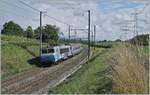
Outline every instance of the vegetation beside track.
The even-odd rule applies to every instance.
[[[84,64],[82,68],[74,74],[68,78],[68,79],[58,86],[54,88],[49,90],[49,93],[66,93],[64,94],[68,93],[71,94],[71,93],[75,94],[76,93],[106,93],[108,89],[109,91],[111,87],[111,80],[106,76],[105,71],[107,69],[107,65],[105,63],[106,57],[108,54],[105,49],[96,49],[98,50],[94,53],[92,54],[96,54],[97,51],[97,54],[99,50],[100,54],[100,55],[94,58],[94,60],[90,61],[89,64]]]
[[[135,45],[126,43],[123,43],[118,46],[112,49],[111,57],[110,58],[108,62],[110,65],[112,69],[111,68],[112,73],[111,76],[113,81],[112,90],[113,93],[120,93],[137,94],[147,94],[148,92],[148,72],[149,69],[148,64],[149,63],[148,61],[149,57],[144,56],[148,54],[147,49],[145,53],[145,47],[143,47],[139,45]]]
[[[35,43],[33,44],[37,43],[38,44],[40,42],[35,39],[32,39],[21,36],[7,35],[1,35],[1,39],[3,42],[4,40],[6,45],[6,42],[12,43],[10,42],[14,43],[12,42],[17,43],[24,43],[22,42]]]
[[[111,58],[112,58],[120,55],[114,55],[114,51],[112,50],[119,48],[123,49],[124,48],[124,42],[114,42],[114,44],[110,43],[109,44],[107,43],[105,44],[104,42],[99,45],[108,45],[112,44],[113,48],[113,49],[104,49],[107,51],[103,52],[101,50],[102,48],[96,48],[96,50],[100,49],[99,50],[101,51],[101,54],[97,57],[92,60],[91,60],[89,64],[84,64],[81,69],[67,79],[62,83],[56,87],[49,90],[49,93],[60,94],[60,93],[65,94],[84,94],[88,93],[90,94],[97,93],[95,94],[104,93],[122,93],[117,90],[118,89],[112,88],[116,85],[114,85],[112,79],[110,79],[111,75],[111,73],[114,71],[109,68],[111,63]],[[144,62],[148,63],[148,59],[149,47],[147,46],[138,46],[138,49],[139,47],[141,53],[143,53],[142,58],[144,58],[143,61]],[[134,68],[130,67],[128,68],[132,68],[132,71],[134,72],[130,72],[128,73],[134,73],[138,74],[139,73],[135,71],[137,70],[144,67],[140,65],[137,65],[141,67],[138,67]],[[123,59],[118,58],[117,60],[121,60],[120,61],[121,62],[122,59],[125,64],[126,61],[129,62],[131,61],[130,59],[126,59],[126,57],[123,57]],[[135,60],[134,58],[132,61],[136,62],[141,61],[140,59]],[[133,50],[137,49],[135,45],[132,45]],[[139,80],[143,78],[140,76],[134,76],[140,78],[136,80]],[[123,56],[124,54],[124,53],[122,54],[123,51],[119,51],[118,53],[121,53]],[[131,45],[132,44],[126,43],[127,45]],[[95,51],[93,54],[94,54],[99,51]],[[136,55],[136,51],[131,51],[134,52]],[[122,79],[119,81],[123,81],[123,76]],[[145,64],[147,69],[147,66],[149,65]],[[130,56],[132,56],[132,52],[131,55],[127,55]],[[142,85],[146,87],[143,83]],[[146,77],[146,75],[142,76],[145,77]],[[145,82],[146,80],[147,79],[143,80]],[[129,77],[133,79],[135,78]],[[122,63],[118,63],[121,64],[123,64]],[[120,74],[123,75],[123,74],[124,73]],[[133,91],[132,88],[131,91]],[[143,91],[143,90],[139,90],[141,91]],[[127,50],[128,52],[128,47]],[[130,80],[133,81],[135,80]],[[146,88],[143,89],[145,90]],[[145,69],[144,70],[141,71],[144,71]],[[108,77],[109,75],[109,79]],[[136,89],[138,90],[140,89]],[[125,91],[124,93],[126,93]],[[130,93],[129,91],[128,93]],[[123,47],[120,47],[121,46]],[[147,57],[144,57],[145,56]],[[134,63],[133,64],[134,66]],[[136,64],[135,65],[136,67]],[[128,72],[127,70],[126,71]]]
[[[52,89],[50,89],[49,93],[74,93],[108,93],[111,91],[112,85],[111,79],[108,78],[106,73],[108,72],[107,70],[108,64],[105,64],[107,59],[108,54],[109,55],[113,56],[109,50],[104,52],[105,49],[100,48],[96,48],[96,51],[92,54],[97,54],[99,50],[100,53],[101,51],[101,54],[92,60],[91,60],[89,64],[84,64],[82,68],[70,77],[64,82],[57,87]],[[1,47],[2,53],[2,73],[2,80],[4,80],[9,77],[13,75],[17,74],[26,70],[28,70],[34,67],[34,65],[30,65],[28,61],[30,59],[34,58],[35,56],[32,55],[29,51],[30,51],[36,55],[37,56],[39,53],[39,43],[37,40],[33,39],[28,39],[23,37],[13,36],[8,36],[2,35],[2,43]],[[122,43],[120,42],[109,42],[111,43],[105,42],[98,42],[100,43],[96,43],[100,46],[114,46],[118,44],[116,43]],[[143,46],[141,50],[146,54],[147,58],[148,58],[149,48],[148,46]],[[120,93],[119,91],[117,92],[116,90],[116,93]],[[147,62],[148,64],[148,60],[147,59]]]
[[[38,56],[39,52],[39,44],[38,46],[39,42],[37,40],[28,38],[28,39],[24,37],[14,36],[1,35],[1,43],[2,41],[1,48],[1,55],[2,53],[1,62],[2,62],[1,66],[2,81],[14,75],[29,69],[35,66],[30,64],[29,63],[28,61],[35,57],[36,56],[32,56],[34,55]]]
[[[144,46],[143,49],[145,53],[149,53],[149,46]]]
[[[95,45],[95,46],[100,47],[110,47],[110,48],[118,44],[119,43],[121,42],[110,41],[106,41],[108,42],[97,42]]]

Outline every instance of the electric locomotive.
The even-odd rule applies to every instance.
[[[42,48],[42,53],[40,57],[40,61],[45,63],[46,62],[55,62],[67,59],[68,58],[75,55],[76,54],[78,54],[81,50],[81,46],[78,44],[71,44],[73,45],[68,45],[54,46],[49,46],[46,48]]]

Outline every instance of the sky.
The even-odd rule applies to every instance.
[[[60,29],[60,37],[67,38],[68,38],[68,25],[66,24],[72,25],[70,29],[87,29],[88,27],[88,15],[87,10],[91,10],[91,33],[93,32],[93,28],[95,24],[96,26],[96,40],[112,40],[121,39],[123,40],[132,38],[135,34],[134,33],[134,28],[135,22],[133,22],[135,19],[134,14],[138,12],[137,19],[137,30],[139,34],[145,34],[149,33],[150,27],[149,23],[150,19],[150,6],[149,4],[150,0],[8,0],[0,0],[0,29],[2,29],[4,23],[9,21],[11,20],[20,25],[25,29],[29,25],[33,27],[33,29],[37,28],[39,25],[39,12],[25,5],[26,4],[31,6],[36,9],[44,12],[42,18],[42,25],[50,24],[58,26]],[[78,30],[76,31],[71,30],[71,38],[87,38],[87,30],[81,31]],[[128,31],[124,31],[124,29],[128,29]],[[45,16],[47,15],[51,16],[49,17]],[[25,4],[21,3],[24,2]]]

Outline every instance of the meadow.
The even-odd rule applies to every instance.
[[[83,64],[82,68],[80,68],[77,72],[72,75],[59,85],[56,87],[49,89],[49,93],[52,94],[92,94],[97,93],[95,94],[110,93],[130,93],[134,94],[137,93],[146,94],[148,90],[148,85],[147,87],[148,81],[148,72],[146,72],[150,69],[148,68],[149,62],[149,47],[147,46],[140,46],[132,45],[128,43],[120,42],[97,42],[96,45],[101,47],[92,48],[91,49],[93,52],[93,56],[96,55],[96,57],[92,58],[88,64]],[[1,55],[2,53],[1,60],[1,67],[2,81],[14,75],[22,72],[36,67],[37,66],[30,64],[32,63],[28,62],[34,58],[39,56],[39,43],[40,42],[35,39],[28,39],[24,37],[12,36],[1,35]],[[129,85],[130,82],[132,85],[132,89]],[[112,47],[110,48],[104,48],[108,46]],[[44,43],[44,47],[48,44]]]
[[[86,93],[93,94],[97,94],[108,93],[106,94],[113,93],[126,93],[130,94],[130,93],[134,94],[139,93],[144,94],[148,93],[148,73],[146,67],[149,66],[144,64],[148,63],[148,58],[150,57],[144,57],[150,54],[148,54],[149,51],[148,46],[138,46],[139,49],[142,54],[143,55],[139,57],[139,55],[135,45],[132,45],[128,43],[116,42],[118,43],[112,42],[107,43],[103,42],[101,42],[96,44],[102,46],[102,45],[106,46],[110,45],[114,47],[113,48],[107,49],[100,48],[96,48],[100,53],[97,57],[91,60],[89,64],[84,64],[81,69],[67,79],[62,83],[56,87],[50,89],[49,92],[51,94],[78,94],[88,94]],[[97,50],[94,54],[98,53],[98,51]]]
[[[109,92],[109,91],[111,88],[111,81],[106,75],[107,66],[104,62],[107,55],[108,55],[107,50],[103,49],[98,49],[93,53],[99,55],[93,59],[88,63],[90,64],[84,64],[80,70],[75,73],[75,74],[71,76],[65,81],[61,84],[55,88],[49,90],[49,93],[53,93],[58,94],[62,93],[63,94],[83,94],[90,93],[88,94],[99,93],[104,93]]]
[[[148,81],[149,79],[148,74],[149,76],[148,71],[149,71],[148,66],[149,62],[148,61],[149,57],[145,57],[148,55],[148,51],[146,46],[142,47],[138,45],[134,45],[126,43],[123,43],[118,46],[119,47],[113,48],[112,56],[109,60],[110,67],[112,68],[112,72],[111,76],[113,81],[113,84],[112,89],[113,93],[118,93],[135,94],[147,94],[148,92],[148,86],[149,82]]]
[[[34,65],[30,65],[28,61],[32,59],[33,58],[34,58],[39,55],[39,42],[37,40],[33,39],[28,39],[24,37],[15,36],[11,36],[1,35],[1,43],[2,41],[1,48],[1,56],[2,54],[1,59],[1,69],[2,81],[6,79],[7,79],[7,78],[19,73],[32,68],[36,66]]]

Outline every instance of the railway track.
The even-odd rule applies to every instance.
[[[33,70],[27,72],[22,75],[19,75],[7,80],[3,82],[2,83],[2,93],[7,94],[30,94],[35,92],[42,93],[40,92],[44,93],[46,92],[42,92],[41,88],[42,89],[48,85],[50,86],[54,86],[56,82],[57,81],[61,79],[63,74],[64,76],[65,74],[65,73],[77,65],[78,65],[78,63],[82,61],[82,60],[86,58],[87,50],[85,49],[84,48],[83,52],[78,55],[71,58],[63,62],[63,64],[56,65],[48,68],[40,68]]]
[[[20,74],[19,74],[7,79],[8,80],[2,81],[2,87],[5,87],[16,82],[18,82],[18,80],[23,80],[25,78],[37,73],[43,70],[42,68],[33,68],[35,69],[31,69]]]

